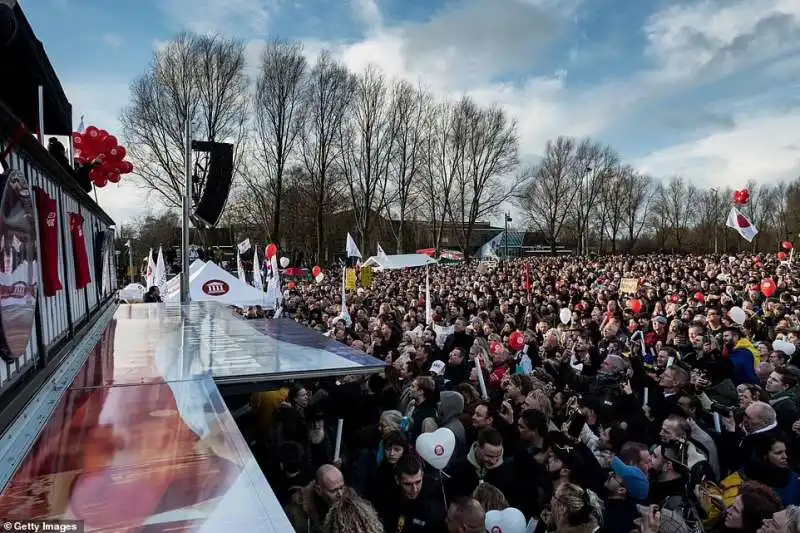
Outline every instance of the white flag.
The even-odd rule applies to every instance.
[[[752,224],[750,220],[736,209],[736,207],[732,207],[727,218],[726,225],[728,227],[736,230],[740,235],[743,238],[748,242],[752,242],[752,241],[758,233],[758,231]]]
[[[381,244],[377,244],[377,254],[376,254],[379,259],[387,257],[385,252],[380,245]]]
[[[261,270],[259,260],[258,250],[257,246],[254,247],[253,266],[253,281],[252,286],[261,291],[263,291],[263,283],[261,274]]]
[[[247,283],[246,278],[246,274],[243,267],[240,254],[237,250],[237,271],[238,277],[242,283],[246,284]],[[256,259],[258,258],[253,258]]]
[[[159,287],[159,290],[162,291],[166,290],[166,284],[167,280],[166,269],[163,253],[162,247],[159,247],[159,251],[155,268],[154,280],[154,284]]]
[[[428,268],[426,265],[426,292],[425,296],[426,300],[426,324],[431,325],[433,322],[433,314],[431,301],[430,288],[430,282],[429,277]]]
[[[341,298],[341,305],[342,309],[340,314],[338,318],[344,321],[346,326],[349,327],[352,325],[352,320],[347,307],[346,294],[346,274],[347,270],[343,264],[342,269]],[[348,233],[348,240],[350,237]]]
[[[238,251],[241,254],[246,253],[251,247],[251,243],[249,238],[248,238],[241,242],[237,245]]]
[[[348,258],[355,257],[360,258],[361,260],[362,256],[355,242],[351,236],[348,231],[347,235],[346,248],[346,253]]]
[[[146,280],[146,288],[149,290],[150,287],[154,286],[155,274],[155,270],[156,266],[153,260],[153,252],[152,247],[148,253],[147,262],[147,266],[145,278]]]
[[[132,244],[130,239],[128,239],[125,244],[125,248],[126,247],[130,248]]]

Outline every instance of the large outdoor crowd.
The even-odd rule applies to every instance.
[[[789,264],[771,256],[660,256],[596,258],[554,257],[377,272],[371,287],[360,287],[348,296],[349,321],[342,317],[339,276],[331,271],[325,281],[296,283],[284,296],[284,314],[389,364],[382,373],[310,382],[255,395],[251,401],[258,428],[256,454],[297,533],[484,533],[486,512],[518,508],[533,532],[584,533],[680,533],[703,530],[800,533],[800,479],[797,475],[800,432],[800,351],[800,281]],[[455,437],[455,452],[441,471],[422,460],[415,447],[418,435],[449,427]],[[430,277],[431,320],[426,324],[426,274]],[[342,419],[341,451],[336,458],[337,424]]]

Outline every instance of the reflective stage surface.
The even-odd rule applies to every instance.
[[[121,306],[44,428],[24,462],[0,496],[0,518],[21,520],[53,518],[84,520],[86,531],[109,532],[194,532],[245,531],[292,532],[291,526],[257,465],[213,381],[220,376],[231,378],[244,371],[255,375],[338,369],[343,372],[381,365],[376,360],[329,345],[327,340],[289,321],[262,322],[258,330],[216,304],[175,307],[154,305]]]

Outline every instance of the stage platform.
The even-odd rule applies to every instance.
[[[101,318],[0,441],[0,516],[5,520],[59,519],[84,521],[85,531],[110,532],[195,532],[246,531],[289,532],[293,531],[226,406],[216,383],[259,383],[296,378],[376,372],[384,363],[353,351],[289,320],[247,321],[233,315],[229,309],[216,304],[167,305],[125,305]]]

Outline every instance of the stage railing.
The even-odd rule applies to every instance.
[[[12,362],[0,362],[0,432],[13,420],[36,391],[37,383],[43,382],[81,334],[115,298],[117,287],[115,257],[113,244],[98,264],[95,260],[96,235],[101,231],[111,232],[113,238],[114,222],[30,133],[26,131],[9,110],[0,101],[0,154],[10,146],[10,153],[6,157],[6,164],[13,170],[21,171],[31,187],[42,187],[57,203],[59,215],[58,250],[58,270],[63,289],[50,297],[43,296],[42,283],[41,260],[37,261],[40,280],[37,293],[36,323],[25,355]],[[78,213],[83,217],[86,252],[90,264],[91,282],[83,289],[76,288],[73,245],[69,224],[69,213]],[[107,280],[98,284],[104,267]],[[36,248],[41,255],[41,244]],[[38,212],[36,218],[38,236]]]

